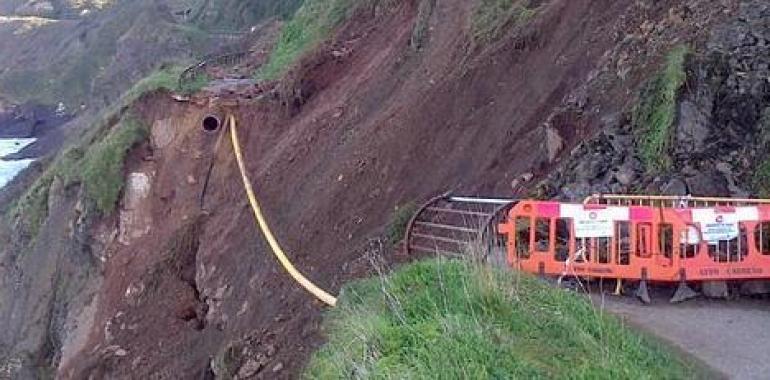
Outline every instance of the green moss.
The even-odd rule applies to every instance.
[[[425,379],[430,378],[457,379],[676,379],[697,378],[693,368],[647,337],[634,333],[612,316],[599,312],[582,296],[551,287],[535,278],[467,262],[438,259],[408,265],[387,276],[355,282],[343,288],[337,306],[326,315],[324,327],[329,341],[313,356],[303,376],[308,379]]]
[[[478,43],[487,43],[495,40],[501,36],[505,31],[513,26],[520,25],[526,22],[532,18],[537,11],[528,0],[480,0],[474,9],[472,16],[472,32],[474,40]]]
[[[633,112],[633,117],[632,121],[639,154],[647,169],[652,172],[660,172],[671,168],[672,163],[670,153],[671,146],[673,142],[674,126],[677,114],[677,101],[680,90],[686,80],[685,63],[690,50],[688,46],[682,45],[675,48],[668,54],[664,70],[653,78],[643,89],[639,102]]]

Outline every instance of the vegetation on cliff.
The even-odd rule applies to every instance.
[[[668,170],[672,165],[670,153],[677,113],[677,102],[680,91],[686,80],[685,63],[690,50],[688,46],[682,45],[675,48],[668,54],[664,69],[651,80],[642,91],[639,102],[633,111],[633,125],[639,148],[639,154],[647,169],[652,172]]]

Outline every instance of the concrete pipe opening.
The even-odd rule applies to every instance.
[[[216,132],[220,128],[221,124],[221,120],[216,116],[212,115],[208,115],[203,118],[202,123],[202,127],[205,132]]]

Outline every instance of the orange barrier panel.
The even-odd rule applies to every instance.
[[[721,206],[694,208],[661,207],[638,205],[576,204],[541,201],[522,201],[510,210],[507,220],[499,226],[499,230],[506,238],[508,261],[511,266],[527,272],[550,276],[569,276],[595,278],[608,278],[665,282],[762,279],[770,279],[770,206],[760,204],[749,206]]]

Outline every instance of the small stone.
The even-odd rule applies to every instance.
[[[266,348],[266,354],[268,357],[272,357],[276,352],[277,351],[274,345],[270,344],[268,344]]]
[[[237,374],[238,378],[242,378],[243,379],[248,378],[253,376],[257,373],[263,368],[264,364],[253,359],[248,359],[245,364],[241,366]]]
[[[636,177],[636,173],[630,165],[624,165],[619,168],[618,172],[614,174],[616,180],[621,184],[625,186],[629,185],[634,181]]]
[[[272,369],[272,372],[275,373],[276,373],[282,370],[284,366],[283,365],[280,361],[279,363],[275,365]]]
[[[187,183],[193,185],[191,184],[196,184],[197,182],[194,176],[190,175],[188,175],[187,178]]]
[[[124,357],[128,355],[128,354],[127,350],[120,348],[115,351],[115,355],[119,357]]]

